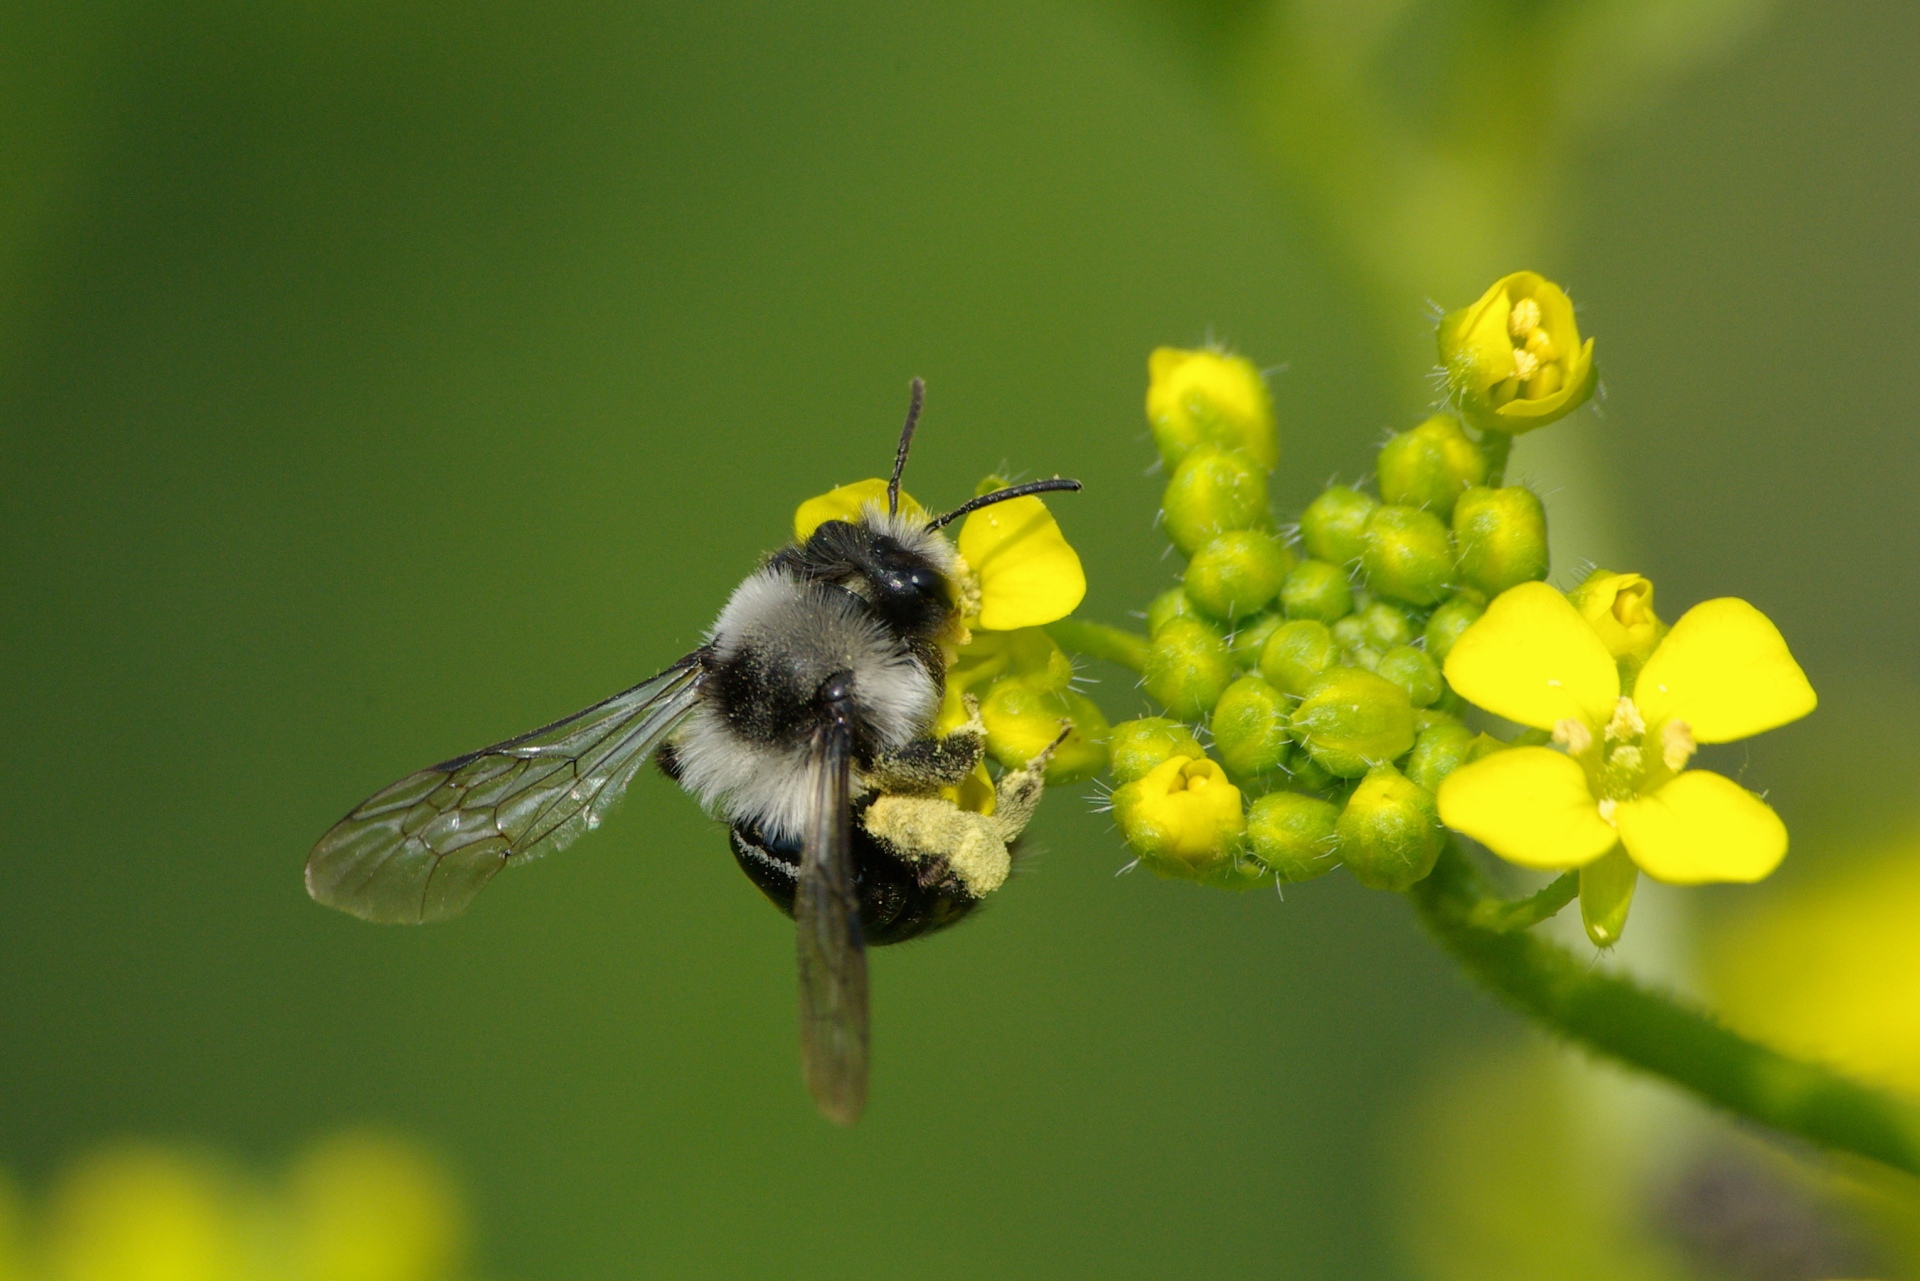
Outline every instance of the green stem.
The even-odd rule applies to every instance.
[[[1093,658],[1114,662],[1137,672],[1144,670],[1149,646],[1148,637],[1112,626],[1071,619],[1064,619],[1048,625],[1046,630],[1064,649]]]
[[[1520,900],[1484,899],[1474,904],[1469,914],[1469,923],[1474,927],[1498,933],[1511,933],[1527,929],[1554,916],[1579,894],[1580,873],[1570,870],[1533,895]]]
[[[1594,970],[1587,962],[1533,935],[1488,930],[1474,919],[1487,900],[1477,873],[1457,849],[1450,847],[1432,875],[1410,893],[1431,932],[1477,979],[1526,1012],[1570,1038],[1638,1068],[1659,1075],[1740,1116],[1840,1151],[1864,1156],[1909,1173],[1920,1174],[1920,1106],[1846,1078],[1822,1066],[1791,1058],[1738,1036],[1702,1012],[1626,978]]]
[[[1489,430],[1483,433],[1481,443],[1489,464],[1486,484],[1490,487],[1500,487],[1504,482],[1504,475],[1514,439],[1509,433]]]

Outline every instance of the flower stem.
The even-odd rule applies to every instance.
[[[1147,658],[1149,642],[1145,636],[1112,626],[1071,619],[1064,619],[1048,625],[1046,630],[1063,649],[1089,657],[1114,662],[1137,672],[1143,670]]]
[[[1498,933],[1510,933],[1527,929],[1554,916],[1579,894],[1580,875],[1577,870],[1564,873],[1538,892],[1524,899],[1513,901],[1490,898],[1474,903],[1470,913],[1470,925]]]
[[[1482,436],[1482,447],[1489,464],[1487,486],[1497,488],[1504,484],[1504,476],[1514,438],[1506,432],[1488,431]]]
[[[1410,895],[1430,930],[1475,978],[1529,1014],[1564,1035],[1640,1069],[1659,1075],[1742,1117],[1837,1150],[1861,1155],[1913,1174],[1920,1174],[1920,1106],[1844,1077],[1820,1065],[1794,1059],[1736,1035],[1706,1013],[1624,977],[1593,970],[1585,961],[1533,935],[1486,928],[1477,917],[1491,900],[1477,872],[1455,847],[1449,846],[1432,876],[1414,888]]]

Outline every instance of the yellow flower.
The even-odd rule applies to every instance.
[[[1447,315],[1438,328],[1439,355],[1450,389],[1468,423],[1481,429],[1517,434],[1543,426],[1571,413],[1590,397],[1598,380],[1591,338],[1582,344],[1570,299],[1560,287],[1527,270],[1502,277],[1476,303]]]
[[[1245,455],[1261,469],[1271,471],[1278,462],[1278,443],[1271,397],[1258,369],[1245,358],[1207,350],[1185,350],[1162,347],[1150,355],[1146,411],[1158,449],[1167,466],[1174,467],[1197,446],[1205,444]]]
[[[1081,562],[1040,497],[1027,495],[972,512],[962,524],[957,542],[968,580],[962,592],[969,628],[1001,631],[1040,626],[1067,616],[1085,596],[1086,580]],[[802,503],[794,515],[795,538],[803,541],[828,520],[855,520],[867,506],[884,507],[887,481],[875,478],[843,486]],[[903,492],[900,497],[901,512],[924,519],[925,509]]]
[[[1565,869],[1592,865],[1619,845],[1639,869],[1667,883],[1751,882],[1770,874],[1787,851],[1786,828],[1762,799],[1715,772],[1685,769],[1698,744],[1727,743],[1790,722],[1813,710],[1817,697],[1774,625],[1752,605],[1730,597],[1709,601],[1687,611],[1648,658],[1632,688],[1625,692],[1610,648],[1567,598],[1543,583],[1525,583],[1502,594],[1460,638],[1446,659],[1445,675],[1459,694],[1490,712],[1552,734],[1559,749],[1528,746],[1496,753],[1456,770],[1441,786],[1437,799],[1442,820],[1510,861],[1532,868]]]
[[[1232,858],[1246,830],[1241,792],[1229,782],[1220,764],[1176,754],[1152,769],[1144,777],[1113,792],[1113,810],[1125,836],[1149,868],[1163,875],[1196,876],[1217,869]]]

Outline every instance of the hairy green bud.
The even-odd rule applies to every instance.
[[[1247,835],[1254,854],[1284,882],[1301,882],[1323,875],[1338,865],[1336,827],[1340,808],[1326,800],[1293,792],[1275,792],[1255,800],[1247,813]]]
[[[1290,743],[1289,730],[1290,703],[1283,692],[1259,675],[1246,675],[1229,685],[1216,704],[1210,724],[1216,754],[1232,778],[1241,781],[1268,781],[1285,768]]]
[[[1260,371],[1246,358],[1215,351],[1159,348],[1150,355],[1146,409],[1156,445],[1168,466],[1176,465],[1197,446],[1211,445],[1245,454],[1265,470],[1271,471],[1278,460],[1278,442],[1272,403]]]
[[[1294,620],[1276,629],[1263,647],[1259,663],[1260,672],[1274,685],[1284,692],[1297,697],[1303,694],[1311,683],[1338,661],[1339,651],[1333,636],[1324,624],[1311,620]]]
[[[1292,785],[1296,790],[1308,792],[1324,792],[1334,787],[1338,780],[1310,757],[1302,753],[1295,753],[1289,763]]]
[[[1400,645],[1384,653],[1375,669],[1377,674],[1406,690],[1410,701],[1416,709],[1429,707],[1440,698],[1445,686],[1439,666],[1423,651],[1410,645]]]
[[[1309,559],[1296,566],[1288,575],[1280,590],[1281,605],[1288,618],[1314,619],[1331,624],[1351,612],[1353,607],[1353,596],[1346,572],[1342,568],[1323,560]]]
[[[1240,622],[1229,637],[1229,647],[1237,664],[1245,669],[1256,665],[1268,639],[1287,620],[1277,611],[1267,611]]]
[[[1364,549],[1364,532],[1370,517],[1379,504],[1369,496],[1346,486],[1332,486],[1323,491],[1306,509],[1301,518],[1301,535],[1309,556],[1343,567],[1360,559]]]
[[[1343,861],[1356,880],[1369,888],[1404,891],[1431,873],[1445,840],[1433,795],[1389,765],[1381,765],[1368,772],[1343,808],[1336,826]]]
[[[1373,765],[1400,757],[1412,747],[1414,739],[1413,708],[1404,688],[1370,672],[1352,668],[1332,668],[1309,685],[1291,720],[1291,731],[1314,761],[1338,777],[1356,777],[1366,773]]]
[[[1371,671],[1376,667],[1382,652],[1371,644],[1367,627],[1359,615],[1349,615],[1333,624],[1331,634],[1343,659],[1350,665]]]
[[[1168,621],[1177,618],[1202,618],[1201,613],[1186,595],[1182,587],[1173,587],[1156,596],[1149,604],[1145,613],[1145,620],[1149,637],[1156,635]]]
[[[1433,605],[1442,599],[1454,574],[1454,550],[1446,526],[1430,512],[1406,506],[1392,505],[1379,507],[1369,518],[1365,529],[1362,563],[1369,587],[1378,594],[1415,605]]]
[[[1467,583],[1493,596],[1523,582],[1545,578],[1548,567],[1548,549],[1545,512],[1540,500],[1524,487],[1512,486],[1498,489],[1474,488],[1462,495],[1452,514],[1460,574]]]
[[[1237,672],[1224,638],[1213,627],[1197,618],[1172,619],[1151,639],[1143,672],[1143,683],[1149,695],[1181,719],[1197,720],[1208,713]]]
[[[1110,772],[1116,784],[1121,785],[1135,781],[1172,756],[1179,755],[1195,760],[1202,759],[1206,753],[1185,724],[1163,717],[1146,717],[1120,723],[1112,727],[1109,737]]]
[[[1412,620],[1406,612],[1385,602],[1374,602],[1356,614],[1363,643],[1372,648],[1383,652],[1404,645],[1411,644],[1417,633]]]
[[[1020,768],[1055,741],[1063,727],[1071,727],[1048,762],[1045,778],[1049,786],[1080,781],[1099,773],[1107,764],[1110,729],[1103,713],[1088,697],[1070,689],[1052,689],[1037,681],[1011,676],[995,682],[981,701],[980,712],[987,731],[988,753],[1005,768]]]
[[[1381,496],[1385,503],[1425,508],[1443,520],[1449,517],[1460,494],[1470,487],[1484,484],[1488,473],[1488,461],[1480,446],[1467,437],[1456,417],[1445,413],[1434,415],[1416,427],[1393,437],[1380,451],[1376,465]]]
[[[1449,719],[1430,724],[1419,730],[1405,769],[1407,777],[1430,792],[1437,792],[1440,783],[1456,769],[1466,762],[1475,738],[1474,732],[1457,721]]]
[[[1170,539],[1181,552],[1190,555],[1219,533],[1263,527],[1269,522],[1266,473],[1245,456],[1203,446],[1190,452],[1174,471],[1164,493],[1162,503],[1163,524]]]
[[[1457,597],[1442,604],[1429,616],[1424,632],[1428,654],[1437,662],[1443,663],[1461,634],[1483,614],[1485,608],[1480,604],[1464,598]]]
[[[1255,613],[1275,600],[1293,562],[1292,555],[1277,536],[1262,530],[1240,530],[1217,535],[1195,552],[1183,580],[1186,595],[1196,606],[1216,617],[1229,620]]]

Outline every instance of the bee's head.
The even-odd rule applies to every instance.
[[[887,623],[909,639],[927,641],[942,639],[953,630],[960,589],[956,581],[957,553],[941,531],[953,521],[983,507],[1014,498],[1050,491],[1081,489],[1080,482],[1058,478],[1025,483],[978,496],[955,509],[929,520],[900,511],[900,482],[925,393],[922,380],[912,380],[910,408],[899,439],[884,512],[871,504],[854,520],[828,520],[817,526],[802,545],[785,554],[787,563],[809,579],[834,584],[860,597]]]

